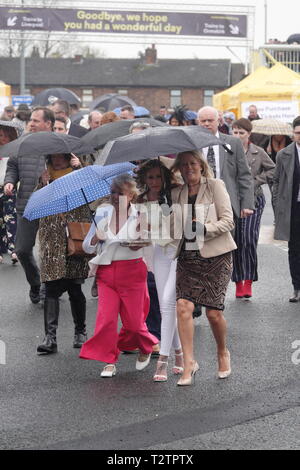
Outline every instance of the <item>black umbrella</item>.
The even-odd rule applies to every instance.
[[[80,139],[85,143],[90,144],[95,151],[103,147],[109,141],[117,138],[123,136],[128,135],[130,126],[136,122],[148,122],[151,127],[164,126],[164,127],[168,126],[167,124],[152,118],[139,118],[141,119],[125,120],[121,120],[106,124],[99,127],[90,131],[84,136]]]
[[[78,111],[78,112],[70,116],[70,119],[72,123],[76,124],[80,124],[80,122],[83,118],[89,114],[89,112],[87,111]]]
[[[106,165],[128,161],[132,161],[153,158],[158,156],[172,154],[192,150],[196,150],[213,145],[222,145],[221,141],[208,131],[200,126],[168,126],[164,127],[151,127],[137,133],[124,136],[108,142],[97,159],[95,164]]]
[[[75,93],[68,89],[64,88],[49,88],[37,94],[34,98],[32,102],[32,106],[47,106],[51,104],[57,100],[57,99],[61,99],[67,101],[70,105],[73,104],[81,105],[81,100]]]
[[[58,154],[73,153],[77,155],[83,155],[91,153],[92,149],[88,144],[84,143],[78,138],[70,135],[51,132],[38,132],[36,133],[28,133],[11,142],[0,147],[0,156],[4,158],[9,157],[37,156],[60,153]]]
[[[116,108],[121,107],[125,105],[137,106],[137,104],[131,99],[129,97],[111,93],[107,94],[105,94],[99,97],[92,101],[90,105],[90,110],[101,108],[105,111],[110,111]]]

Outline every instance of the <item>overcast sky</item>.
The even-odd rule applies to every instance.
[[[296,33],[300,33],[300,22],[299,18],[300,6],[300,0],[267,0],[267,10],[268,14],[267,31],[267,39],[274,38],[285,41],[290,34]],[[174,0],[166,4],[169,6],[174,5],[174,12],[176,9],[176,3],[181,5],[186,4],[210,5],[255,6],[256,10],[255,23],[255,47],[263,46],[265,35],[265,19],[264,15],[265,9],[265,0],[211,0],[213,1],[191,0],[189,3],[184,0]],[[238,61],[224,48],[219,48],[192,46],[169,46],[161,45],[155,41],[155,35],[152,41],[157,43],[158,55],[159,58],[194,58],[192,57],[203,58],[212,57],[216,58],[229,57],[234,61]],[[108,45],[110,44],[103,44],[99,46],[105,53],[107,57],[137,57],[138,52],[146,47],[146,44],[137,44],[133,46],[126,44]],[[141,5],[135,10],[143,10],[142,4],[151,5],[152,11],[159,11],[159,6],[165,4],[160,0],[152,0],[148,2],[143,0],[134,3]],[[123,2],[111,0],[109,9],[113,10]],[[243,59],[243,51],[239,48],[235,48],[234,52]],[[99,8],[105,2],[98,1]],[[125,5],[130,8],[130,0]],[[230,13],[230,7],[227,12]]]

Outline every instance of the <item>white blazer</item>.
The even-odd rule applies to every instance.
[[[106,239],[103,243],[99,241],[96,245],[92,245],[91,241],[96,232],[96,227],[93,222],[89,231],[83,242],[83,248],[86,253],[97,255],[89,261],[90,270],[90,275],[95,275],[98,265],[109,265],[115,260],[124,260],[135,259],[143,257],[143,248],[136,251],[130,249],[130,248],[120,246],[120,243],[126,241],[135,239],[135,235],[137,232],[137,227],[139,223],[138,213],[135,207],[131,205],[130,210],[130,214],[126,222],[121,228],[118,234],[114,234],[109,228],[114,209],[112,205],[106,205],[98,208],[96,212],[95,219],[98,229],[106,233]]]

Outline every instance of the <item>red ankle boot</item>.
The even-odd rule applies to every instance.
[[[244,282],[242,281],[238,281],[240,282],[236,282],[236,298],[243,298],[244,296]]]
[[[252,296],[252,280],[245,280],[244,283],[244,297],[247,298],[251,298]]]

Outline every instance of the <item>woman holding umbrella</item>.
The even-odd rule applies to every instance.
[[[97,230],[93,224],[83,243],[83,248],[87,253],[97,255],[90,261],[91,273],[96,275],[98,290],[101,294],[98,300],[98,310],[94,335],[83,346],[80,353],[80,358],[95,360],[106,363],[100,377],[113,377],[116,373],[116,364],[121,350],[128,351],[139,349],[139,354],[136,363],[136,369],[141,371],[149,364],[153,346],[159,342],[148,330],[145,321],[149,311],[149,297],[147,287],[147,268],[143,260],[143,249],[144,243],[140,244],[135,241],[140,224],[139,214],[132,204],[137,196],[136,184],[133,178],[126,173],[113,179],[111,185],[110,204],[99,207],[96,212]],[[123,326],[118,334],[118,316],[119,312]]]
[[[44,319],[45,329],[45,337],[42,344],[37,347],[37,352],[43,354],[57,353],[57,342],[56,333],[58,325],[59,309],[59,298],[64,292],[68,292],[75,329],[73,347],[80,348],[87,338],[85,321],[86,317],[86,300],[81,287],[88,274],[88,265],[86,257],[67,255],[67,239],[66,226],[68,222],[90,222],[89,209],[84,205],[63,214],[50,215],[39,220],[40,262],[41,278],[45,285]],[[70,173],[81,166],[80,160],[73,154],[52,154],[47,157],[47,168],[41,176],[39,187],[46,186],[61,177]]]
[[[155,245],[153,258],[154,274],[160,309],[162,319],[161,324],[161,338],[160,353],[155,374],[153,378],[154,382],[163,382],[167,381],[168,375],[168,361],[171,349],[175,349],[175,365],[173,368],[173,374],[180,374],[183,370],[183,355],[177,328],[176,315],[176,295],[175,291],[176,271],[176,260],[174,260],[175,250],[175,246],[164,246],[163,240],[158,239],[154,241]],[[136,174],[137,185],[139,189],[143,191],[138,200],[142,208],[147,208],[148,217],[148,221],[152,222],[151,211],[152,204],[157,204],[165,201],[165,194],[171,194],[171,187],[177,185],[172,175],[171,171],[158,160],[151,160],[141,165]],[[160,212],[155,212],[158,218]]]

